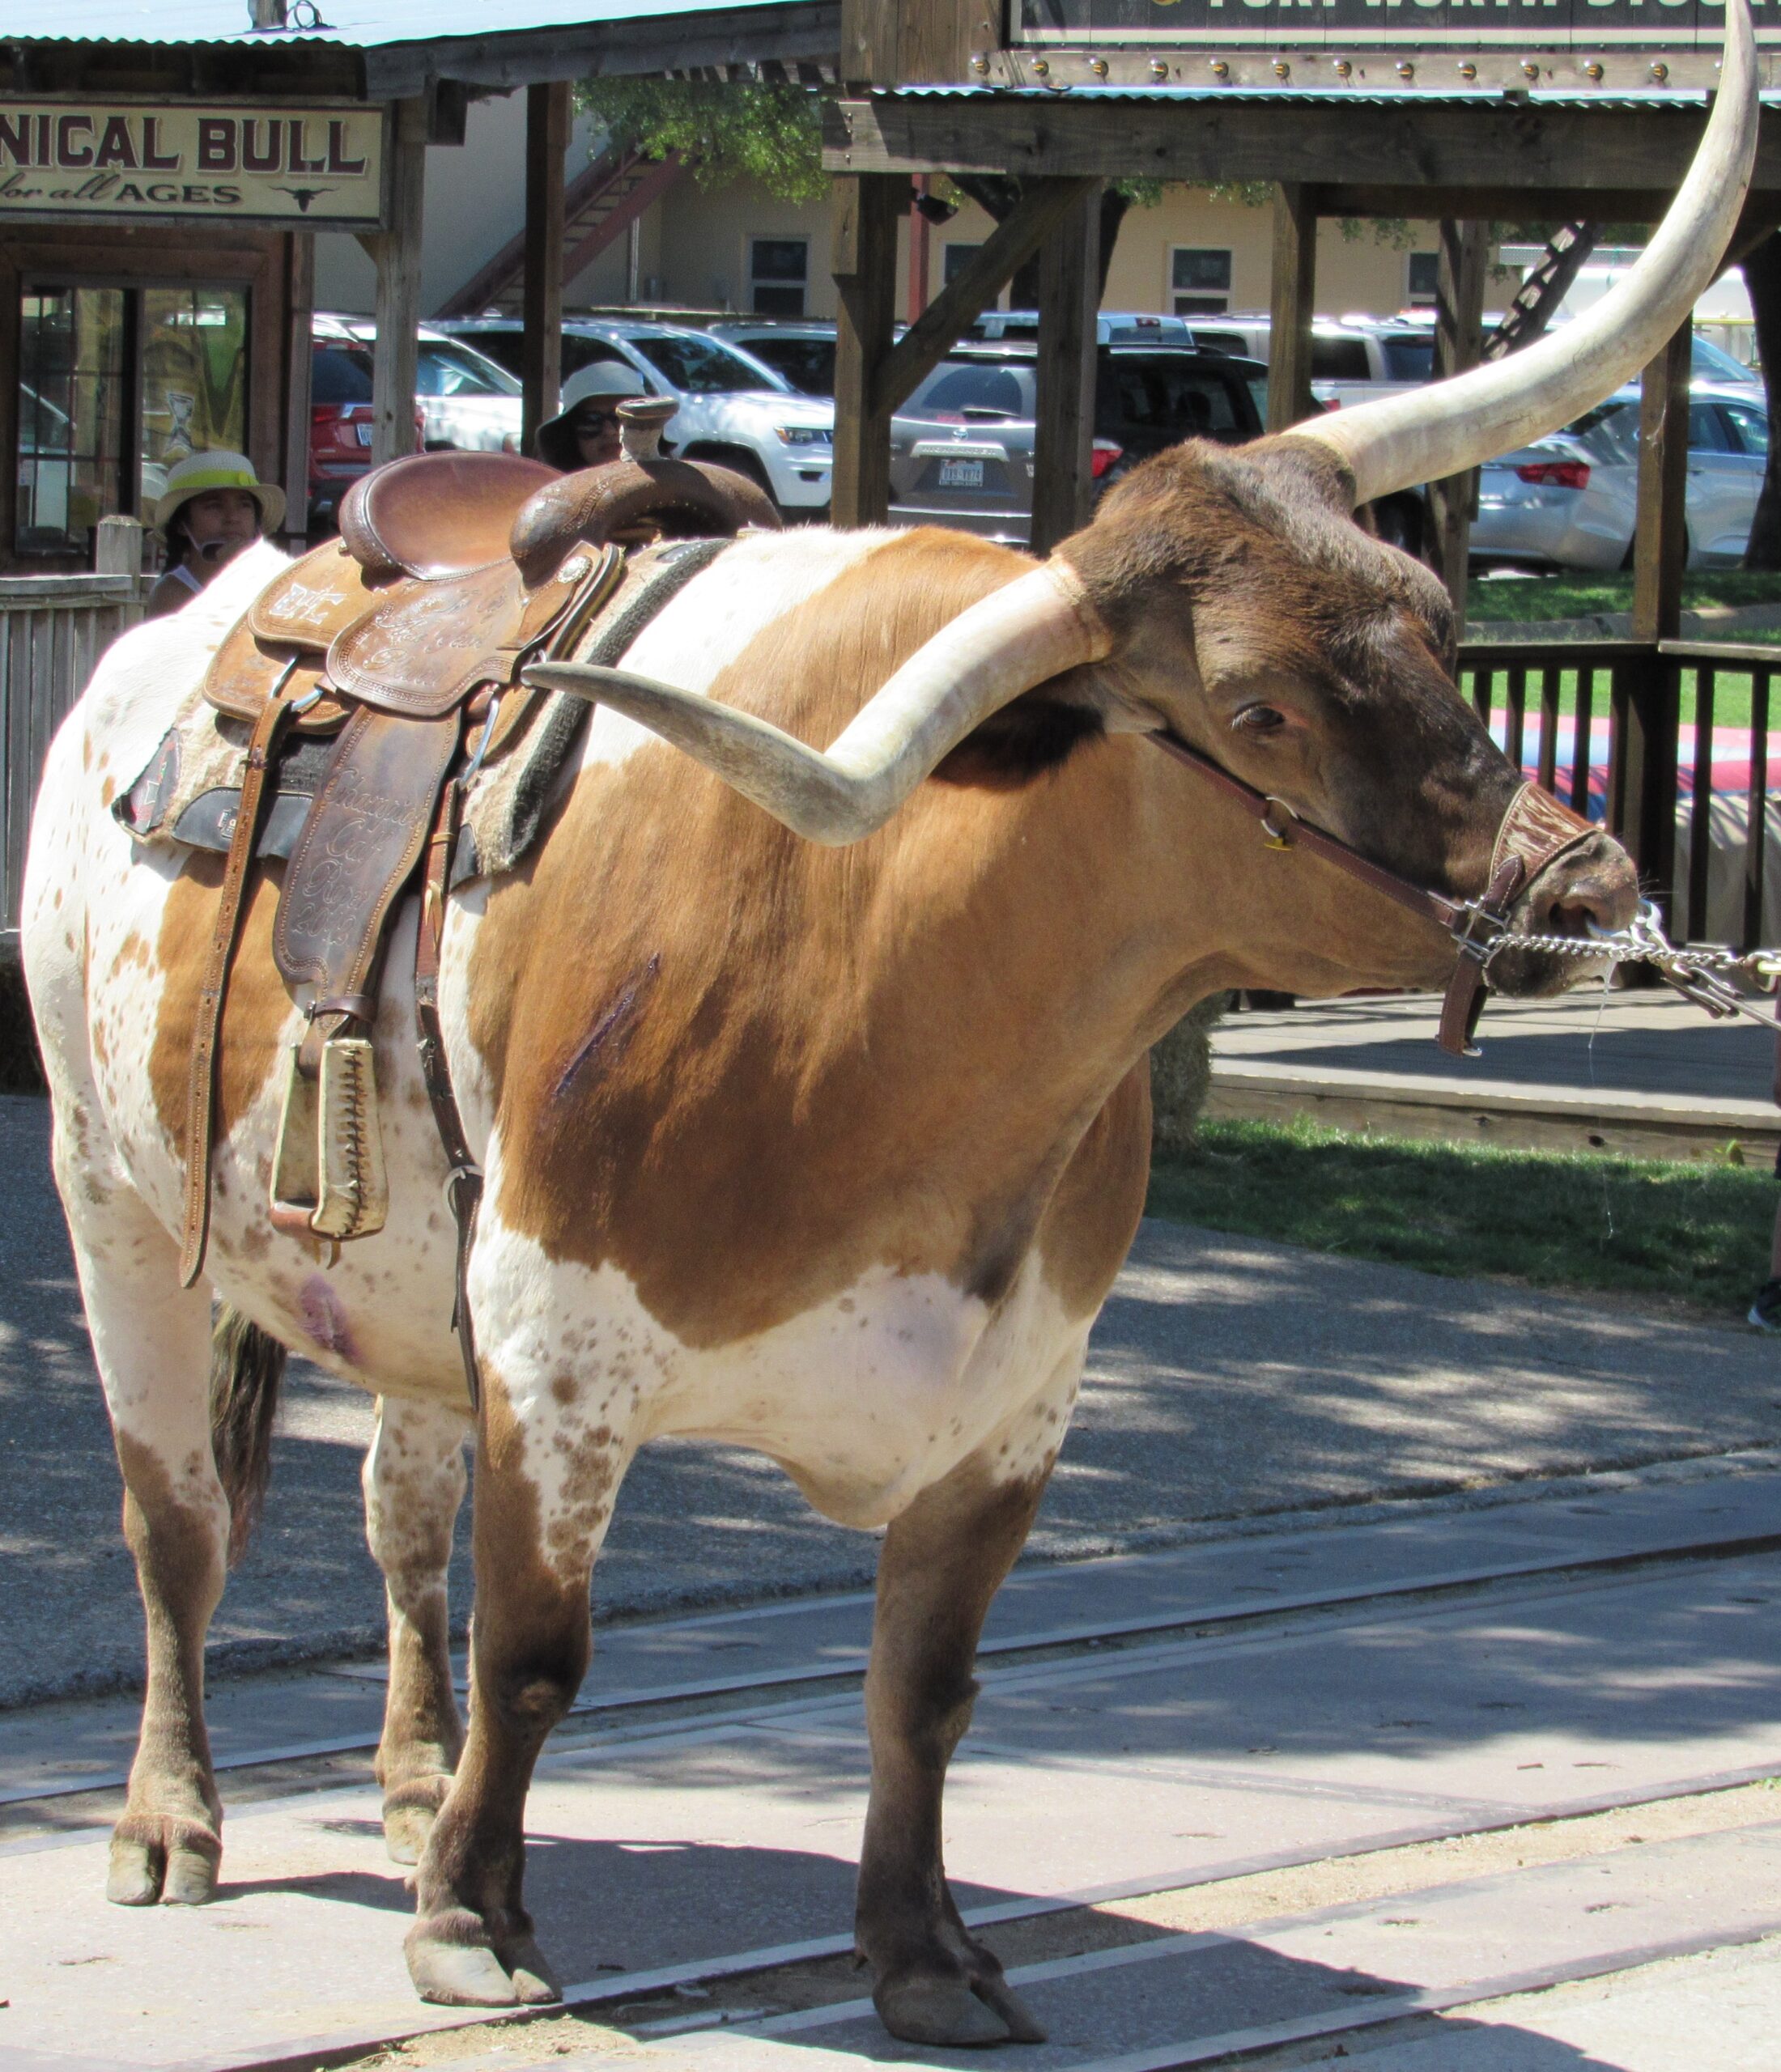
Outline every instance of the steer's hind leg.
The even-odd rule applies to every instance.
[[[952,2046],[1044,2040],[1044,2032],[1004,1980],[999,1961],[967,1930],[949,1890],[942,1858],[942,1794],[948,1763],[969,1724],[976,1688],[973,1671],[977,1642],[991,1602],[1026,1539],[1047,1481],[1082,1361],[1078,1347],[1039,1399],[1012,1426],[922,1495],[888,1527],[878,1567],[873,1636],[865,1692],[873,1773],[856,1901],[856,1947],[874,1971],[873,2002],[891,2034],[911,2043]]]
[[[376,1432],[363,1470],[368,1541],[385,1578],[390,1679],[375,1775],[383,1787],[383,1818],[388,1853],[397,1862],[416,1863],[448,1791],[462,1747],[462,1729],[451,1679],[447,1577],[455,1521],[467,1484],[463,1451],[470,1421],[456,1408],[380,1398]]]
[[[224,1588],[230,1512],[213,1457],[208,1389],[211,1347],[209,1291],[179,1288],[176,1248],[121,1176],[88,1144],[84,1160],[69,1165],[64,1118],[57,1115],[57,1174],[67,1208],[91,1342],[107,1397],[125,1488],[123,1530],[136,1563],[147,1625],[147,1684],[140,1734],[124,1812],[113,1831],[107,1896],[121,1904],[201,1904],[213,1896],[220,1856],[221,1813],[203,1715],[204,1647],[208,1624]]]

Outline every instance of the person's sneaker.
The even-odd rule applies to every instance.
[[[1748,1313],[1748,1323],[1759,1329],[1771,1332],[1781,1332],[1781,1278],[1771,1278],[1765,1282],[1755,1297]]]

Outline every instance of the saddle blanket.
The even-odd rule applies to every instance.
[[[499,720],[496,738],[470,788],[451,874],[452,885],[512,869],[537,840],[588,719],[590,705],[572,694],[519,690],[507,694],[518,706]],[[147,766],[112,809],[130,836],[146,847],[227,851],[237,816],[249,728],[245,722],[220,714],[206,700],[201,683],[189,692]],[[615,666],[657,613],[731,542],[720,539],[681,541],[631,551],[618,585],[578,643],[577,659],[602,666]],[[259,857],[289,859],[300,839],[315,796],[328,774],[339,735],[292,736],[279,757],[256,852]]]

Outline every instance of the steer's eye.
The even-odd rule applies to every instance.
[[[1252,735],[1265,737],[1278,733],[1286,725],[1285,717],[1278,709],[1263,704],[1255,704],[1244,708],[1235,715],[1233,723],[1234,728]]]

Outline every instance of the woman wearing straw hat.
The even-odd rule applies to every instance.
[[[155,510],[155,526],[167,544],[168,564],[151,593],[145,611],[151,618],[177,610],[202,589],[224,563],[253,541],[278,527],[285,512],[285,495],[278,486],[259,482],[250,460],[240,453],[222,450],[193,453],[172,469]]]

